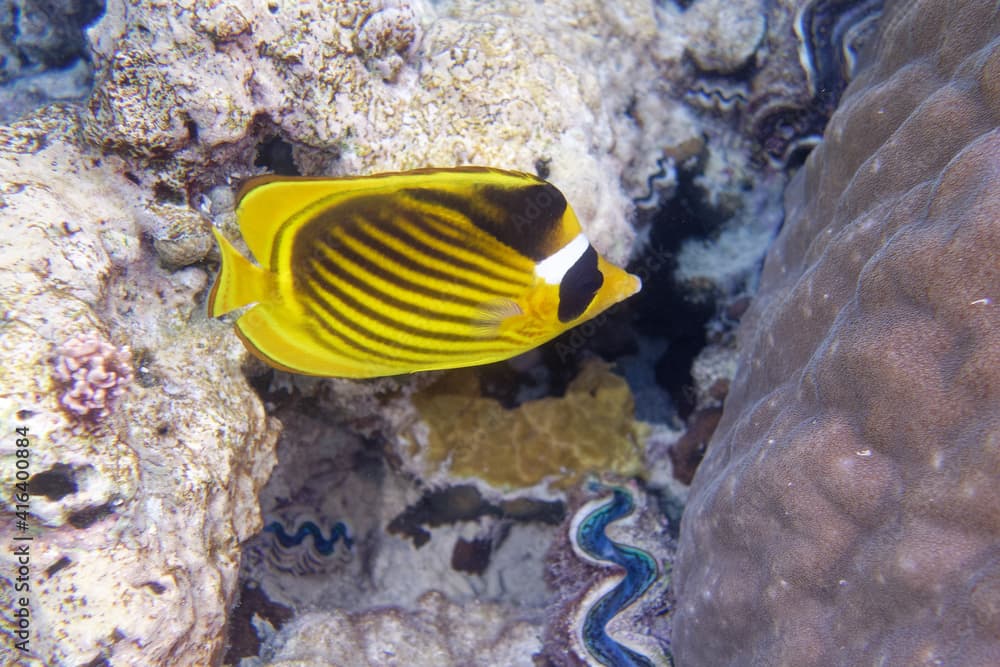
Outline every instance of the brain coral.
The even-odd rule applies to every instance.
[[[742,362],[717,432],[695,479],[681,531],[674,641],[678,661],[685,665],[1000,665],[1000,178],[1000,11],[994,0],[945,3],[928,0],[889,1],[873,61],[849,87],[818,148],[786,193],[786,224],[766,262],[759,297],[743,322]]]

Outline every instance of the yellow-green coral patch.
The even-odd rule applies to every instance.
[[[591,471],[611,471],[629,476],[643,473],[642,446],[648,427],[634,418],[634,398],[625,380],[612,372],[606,363],[594,361],[585,366],[569,386],[564,397],[549,397],[524,403],[513,409],[506,409],[495,399],[481,396],[477,372],[470,370],[454,371],[415,395],[413,401],[422,419],[429,427],[428,448],[425,454],[429,467],[447,465],[452,476],[479,478],[494,486],[505,489],[531,487],[551,477],[555,487],[566,488]]]

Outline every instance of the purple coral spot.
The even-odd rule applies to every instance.
[[[73,336],[59,347],[53,362],[53,376],[63,389],[60,399],[61,405],[75,417],[99,421],[108,415],[115,402],[133,378],[130,352],[128,348],[117,348],[94,331]]]

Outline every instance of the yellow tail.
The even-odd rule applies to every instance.
[[[230,244],[219,231],[213,228],[213,232],[219,246],[222,259],[221,267],[208,301],[208,312],[214,318],[249,304],[257,302],[266,302],[272,299],[275,293],[275,275],[253,264]]]

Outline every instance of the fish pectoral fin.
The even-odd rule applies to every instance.
[[[478,315],[474,318],[471,325],[476,334],[485,339],[497,337],[504,322],[511,318],[523,315],[524,311],[518,303],[511,299],[505,298],[483,304]]]

